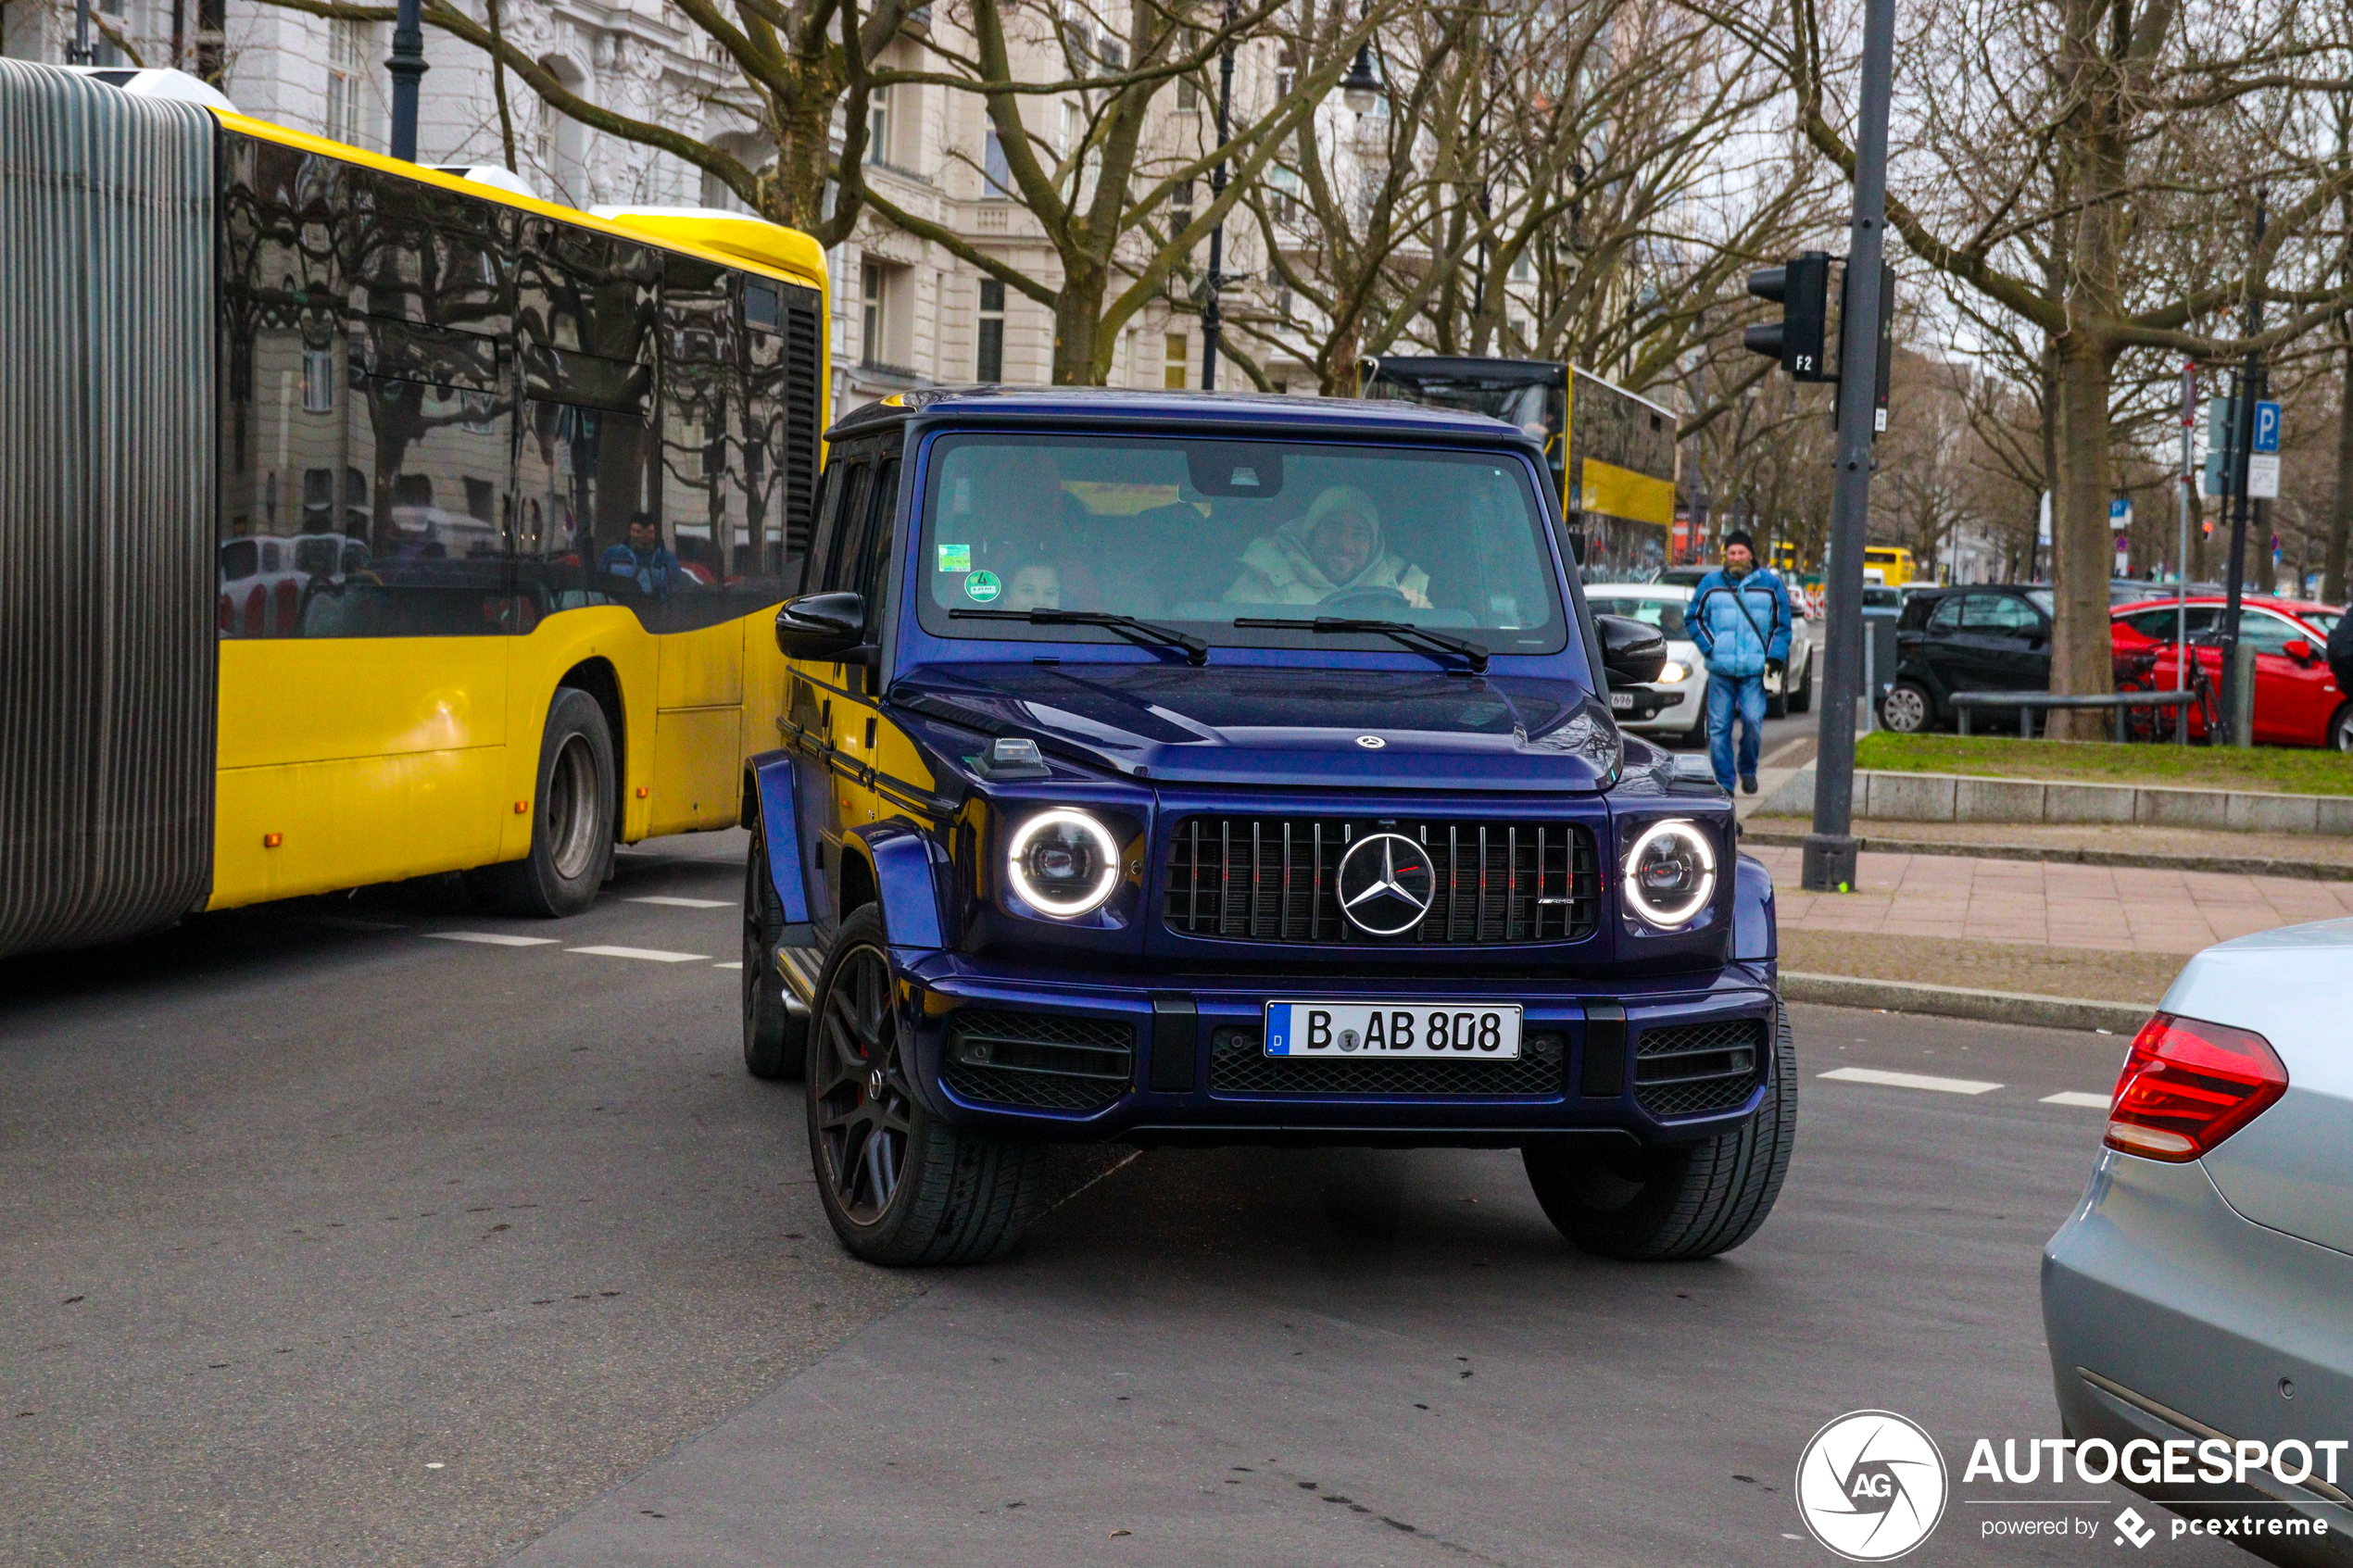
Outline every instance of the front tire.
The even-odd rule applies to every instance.
[[[524,859],[472,872],[469,880],[478,898],[498,912],[530,918],[563,918],[587,909],[610,872],[617,787],[612,733],[602,706],[587,691],[561,686],[555,693],[543,731],[530,852]]]
[[[1753,1236],[1769,1214],[1785,1178],[1794,1140],[1798,1095],[1793,1037],[1784,1007],[1776,1009],[1774,1048],[1763,1103],[1750,1121],[1735,1131],[1697,1145],[1599,1157],[1536,1148],[1524,1150],[1524,1162],[1540,1205],[1564,1236],[1581,1250],[1606,1258],[1633,1261],[1687,1261],[1711,1257],[1737,1247]]]
[[[880,912],[869,904],[843,922],[820,978],[809,1027],[807,1123],[816,1187],[832,1227],[846,1248],[862,1260],[889,1267],[980,1262],[1009,1247],[1038,1210],[1044,1148],[942,1122],[926,1110],[912,1088],[912,1050],[903,1035]]]
[[[744,1060],[750,1075],[770,1080],[800,1078],[805,1070],[809,1019],[798,1015],[786,1005],[777,963],[778,938],[783,925],[783,909],[774,886],[761,824],[753,822],[751,845],[747,856],[742,922],[741,985]]]
[[[1932,726],[1935,711],[1934,700],[1925,688],[1911,681],[1897,681],[1881,698],[1880,717],[1882,727],[1894,733],[1909,734],[1924,733]]]
[[[2339,709],[2331,721],[2324,744],[2343,753],[2353,754],[2353,701],[2348,701]]]

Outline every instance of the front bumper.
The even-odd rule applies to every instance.
[[[1675,685],[1655,684],[1651,689],[1663,700],[1656,711],[1644,718],[1633,719],[1617,717],[1620,730],[1638,734],[1680,734],[1691,732],[1704,721],[1708,679],[1704,669],[1694,660],[1691,673]]]
[[[2080,1439],[2175,1441],[2353,1440],[2353,1258],[2250,1222],[2230,1207],[2200,1164],[2153,1161],[2105,1150],[2082,1201],[2047,1246],[2043,1261],[2042,1298],[2057,1401],[2068,1433]],[[2326,1523],[2327,1535],[2309,1537],[2247,1537],[2239,1544],[2279,1562],[2353,1562],[2353,1451],[2340,1449],[2334,1484],[2318,1465],[2312,1481],[2296,1486],[2258,1471],[2248,1483],[2127,1484],[2185,1514],[2260,1522],[2288,1515]]]
[[[1412,974],[1066,976],[984,965],[952,952],[900,953],[903,1033],[918,1093],[943,1118],[1066,1140],[1333,1141],[1505,1145],[1581,1137],[1648,1146],[1701,1139],[1740,1124],[1760,1103],[1769,1068],[1776,1003],[1770,965],[1737,964],[1627,993],[1565,980]],[[1261,1042],[1265,1005],[1272,998],[1449,1003],[1515,1002],[1523,1008],[1523,1060],[1516,1068],[1489,1062],[1292,1061],[1265,1058]],[[1036,1050],[975,1049],[1011,1035],[1054,1042]]]

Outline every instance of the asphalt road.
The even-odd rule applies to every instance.
[[[1751,1245],[1710,1263],[1638,1268],[1581,1259],[1544,1223],[1510,1154],[1475,1151],[1190,1151],[1070,1160],[1061,1205],[1012,1260],[960,1273],[887,1274],[849,1262],[831,1242],[809,1187],[796,1090],[742,1075],[732,969],[741,838],[726,834],[633,853],[598,909],[560,927],[485,919],[441,884],[220,917],[108,954],[0,965],[0,1559],[14,1564],[474,1564],[837,1563],[1822,1563],[1787,1494],[1806,1436],[1848,1409],[1892,1408],[1925,1424],[1954,1466],[1956,1501],[1920,1562],[2072,1562],[2109,1542],[1994,1540],[1958,1473],[1973,1438],[2056,1435],[2035,1296],[2037,1250],[2083,1186],[2099,1113],[2043,1097],[2105,1091],[2121,1042],[2053,1033],[1799,1008],[1805,1097],[1796,1164],[1776,1216]],[[1971,1094],[1819,1075],[1858,1070],[2001,1085]],[[2167,1563],[2246,1562],[2220,1543],[2158,1543]],[[2113,1517],[2125,1494],[2094,1487],[2078,1515]]]

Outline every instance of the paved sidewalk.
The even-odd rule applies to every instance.
[[[2353,916],[2353,884],[2224,873],[1867,852],[1860,857],[1857,893],[1816,895],[1799,886],[1801,851],[1793,847],[1759,846],[1749,850],[1774,873],[1780,929],[2185,955],[2221,940],[2286,924]]]

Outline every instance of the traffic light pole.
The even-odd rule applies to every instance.
[[[1813,824],[1802,849],[1801,885],[1809,890],[1852,890],[1856,884],[1857,848],[1851,826],[1857,696],[1862,686],[1862,590],[1880,353],[1886,160],[1895,0],[1867,0],[1854,202],[1843,320],[1840,338],[1840,396],[1827,603],[1828,641],[1816,766],[1817,784]]]

